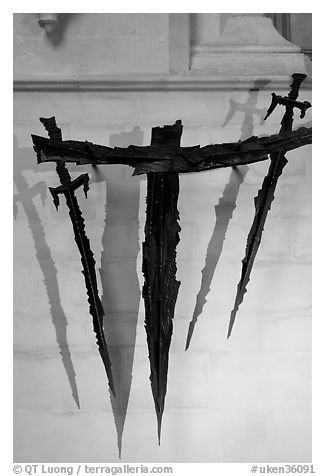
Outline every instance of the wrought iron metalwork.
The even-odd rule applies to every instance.
[[[115,395],[113,379],[111,368],[111,363],[108,352],[104,334],[103,326],[104,310],[98,293],[95,266],[95,261],[90,247],[90,243],[85,231],[84,220],[81,213],[78,202],[75,196],[75,190],[83,185],[84,192],[87,197],[89,178],[88,174],[83,174],[72,181],[69,172],[63,162],[57,161],[56,166],[56,170],[60,179],[61,185],[55,188],[49,187],[54,203],[57,209],[59,205],[59,194],[63,194],[65,197],[74,232],[74,237],[80,253],[88,299],[90,313],[93,318],[93,328],[96,336],[98,348],[104,365],[110,390]],[[40,118],[50,137],[50,139],[56,143],[60,143],[62,139],[61,129],[57,127],[55,117],[49,118]]]
[[[60,192],[65,196],[82,262],[89,303],[99,350],[104,364],[110,388],[114,396],[114,388],[110,362],[103,330],[104,311],[98,295],[94,258],[85,232],[84,223],[74,192],[81,184],[87,193],[89,178],[85,173],[71,181],[71,177],[64,164],[70,162],[82,165],[124,164],[134,168],[134,174],[147,174],[147,211],[143,249],[143,265],[144,283],[142,293],[145,306],[145,323],[150,365],[150,380],[157,418],[158,438],[160,444],[161,426],[167,388],[169,352],[173,330],[173,319],[180,282],[176,278],[176,248],[179,241],[179,230],[177,203],[179,192],[179,173],[197,172],[224,167],[231,167],[266,160],[270,154],[271,162],[269,172],[255,201],[256,213],[252,229],[249,235],[243,266],[242,278],[238,286],[236,302],[231,318],[228,335],[230,335],[236,312],[243,297],[259,244],[268,210],[272,202],[277,181],[286,163],[285,152],[311,143],[311,128],[302,127],[292,132],[293,108],[299,108],[303,116],[311,104],[296,101],[300,85],[305,75],[294,74],[290,92],[286,97],[272,95],[272,102],[267,115],[279,104],[285,105],[286,111],[279,134],[259,138],[254,136],[244,141],[206,146],[180,147],[182,125],[180,120],[173,125],[153,128],[150,147],[135,146],[111,148],[86,142],[62,141],[61,131],[57,126],[54,117],[41,120],[50,135],[49,139],[34,135],[32,137],[38,163],[54,161],[61,183],[59,187],[50,189],[57,208]]]
[[[134,175],[153,173],[168,172],[173,167],[174,172],[183,173],[199,172],[217,168],[230,167],[263,161],[268,159],[268,155],[275,152],[292,150],[311,143],[312,137],[312,128],[301,127],[295,131],[280,135],[278,134],[262,137],[253,136],[243,141],[203,146],[181,147],[175,144],[170,145],[166,144],[159,146],[130,146],[126,148],[112,148],[94,144],[89,142],[71,141],[56,142],[40,136],[32,135],[33,144],[37,155],[38,163],[53,161],[67,163],[71,162],[80,165],[90,164],[94,165],[117,164],[128,165],[134,168]]]
[[[231,313],[227,337],[228,339],[231,335],[237,312],[247,290],[246,288],[250,279],[250,275],[261,240],[268,212],[274,199],[274,195],[277,183],[287,162],[285,155],[286,150],[270,154],[271,161],[268,172],[263,182],[262,187],[255,198],[255,214],[252,226],[248,235],[245,256],[242,262],[242,272],[240,280],[238,284],[234,307]],[[280,137],[288,134],[292,129],[294,108],[298,108],[301,112],[300,117],[304,117],[306,110],[312,106],[308,101],[302,102],[297,101],[300,86],[306,75],[297,73],[292,75],[292,82],[288,96],[284,97],[278,96],[272,93],[272,101],[265,117],[266,120],[278,104],[285,106],[285,113],[281,122]]]
[[[174,311],[180,282],[176,280],[176,247],[179,241],[179,234],[180,228],[178,221],[177,201],[179,192],[179,178],[178,173],[173,171],[171,162],[171,171],[161,173],[149,173],[147,177],[147,214],[145,228],[145,240],[143,244],[143,270],[144,278],[143,295],[145,307],[145,326],[147,337],[151,373],[150,377],[152,392],[154,398],[158,429],[158,439],[160,445],[161,425],[167,388],[167,382],[169,351],[173,329],[173,323]],[[181,121],[176,121],[175,125],[153,128],[152,133],[151,146],[158,146],[164,144],[179,146],[182,130]]]

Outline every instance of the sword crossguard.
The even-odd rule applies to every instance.
[[[276,107],[278,104],[278,103],[280,96],[278,96],[274,93],[272,93],[272,99],[271,104],[268,109],[265,118],[264,116],[264,121],[271,115],[273,111]]]
[[[286,107],[289,106],[292,110],[297,107],[300,111],[300,118],[304,117],[307,109],[311,107],[311,103],[307,101],[301,102],[296,100],[299,94],[299,89],[302,82],[307,76],[304,74],[296,73],[292,75],[293,80],[290,87],[290,91],[287,96],[282,96],[272,93],[272,99],[271,104],[264,119],[264,121],[270,116],[278,104],[282,105]]]
[[[56,209],[58,209],[59,203],[59,194],[65,194],[68,192],[74,191],[80,187],[81,186],[83,186],[83,190],[87,199],[87,193],[89,189],[89,175],[87,174],[83,174],[81,175],[75,179],[69,182],[54,188],[55,187],[49,187],[50,192],[51,192]]]

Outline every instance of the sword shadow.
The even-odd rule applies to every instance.
[[[228,182],[224,189],[223,194],[215,208],[216,221],[207,249],[204,268],[202,269],[201,286],[196,298],[196,302],[191,322],[189,324],[185,350],[188,350],[192,337],[196,323],[203,310],[206,303],[213,277],[221,255],[230,220],[236,207],[236,202],[240,188],[249,169],[248,165],[241,165],[243,166],[233,167],[230,174]],[[244,114],[244,119],[241,127],[240,140],[245,140],[253,135],[254,123],[254,115],[260,117],[261,124],[267,108],[260,109],[256,108],[259,91],[265,87],[269,80],[256,80],[253,86],[250,90],[246,102],[236,102],[231,98],[229,102],[229,110],[221,127],[225,127],[236,113],[240,112]]]
[[[79,397],[76,380],[76,375],[71,357],[69,346],[67,339],[67,330],[68,322],[61,303],[57,275],[57,270],[53,259],[51,255],[51,251],[46,241],[44,229],[36,208],[33,202],[33,197],[34,193],[40,193],[43,201],[45,201],[47,191],[47,187],[44,182],[40,182],[30,188],[23,174],[23,169],[31,169],[35,171],[36,160],[33,149],[25,148],[18,148],[17,140],[14,135],[13,153],[14,171],[14,182],[18,192],[14,197],[14,215],[18,212],[16,205],[18,201],[21,203],[26,214],[29,228],[31,232],[34,243],[37,259],[43,276],[46,291],[50,308],[50,312],[62,361],[69,383],[74,401],[80,410]]]
[[[101,259],[100,273],[103,293],[102,302],[105,311],[104,324],[104,329],[108,350],[111,360],[115,391],[115,399],[111,394],[111,402],[117,434],[117,445],[120,459],[122,452],[122,440],[132,381],[132,375],[139,307],[141,294],[137,271],[137,257],[140,250],[139,241],[139,225],[140,177],[133,177],[128,180],[122,176],[128,171],[125,166],[118,165],[106,167],[94,167],[91,174],[93,182],[105,182],[106,190],[105,225],[102,239],[103,249]],[[131,144],[142,146],[144,133],[136,126],[133,131],[109,135],[109,147],[126,147]]]

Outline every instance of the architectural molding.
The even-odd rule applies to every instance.
[[[217,15],[219,18],[219,30],[214,35],[214,30],[211,26],[209,32],[211,38],[206,37],[204,42],[192,46],[191,57],[191,72],[204,71],[208,73],[213,71],[223,75],[235,76],[248,75],[275,75],[290,74],[297,71],[307,73],[308,68],[300,47],[285,39],[275,27],[271,19],[261,14],[235,14],[227,19],[221,32],[221,14],[216,15],[215,23],[218,27]]]
[[[271,54],[286,54],[301,53],[301,48],[298,46],[289,44],[277,45],[248,45],[243,44],[239,45],[199,45],[192,48],[192,54],[198,54],[211,55],[211,56],[222,53],[233,54],[248,53],[252,54],[256,53]]]
[[[147,73],[112,75],[106,76],[93,74],[68,76],[54,76],[38,75],[26,77],[15,77],[14,84],[14,92],[45,92],[116,91],[201,91],[248,90],[255,87],[258,81],[262,80],[267,83],[264,89],[276,90],[287,89],[290,82],[290,76],[294,71],[311,75],[311,60],[301,52],[301,48],[286,40],[274,26],[271,19],[259,14],[226,14],[223,18],[222,14],[204,14],[170,13],[169,18],[169,67],[166,72],[146,74]],[[267,14],[274,15],[273,22],[282,20],[282,30],[290,21],[290,14]],[[194,15],[199,15],[199,26],[196,31],[196,42],[191,44]],[[303,88],[310,89],[311,79],[303,82]]]
[[[137,76],[98,78],[100,77],[68,78],[60,77],[53,79],[48,78],[44,79],[35,78],[25,79],[18,79],[14,81],[14,92],[94,92],[98,91],[107,92],[111,92],[140,91],[144,92],[157,91],[214,91],[237,90],[247,90],[256,88],[256,82],[262,80],[266,83],[262,90],[279,90],[283,89],[287,90],[291,80],[290,74],[281,76],[264,75],[254,76],[232,76],[200,75],[195,75]],[[311,89],[311,78],[309,77],[302,83],[302,89]]]

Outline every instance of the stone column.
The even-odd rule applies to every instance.
[[[192,15],[192,23],[191,70],[193,74],[203,72],[214,75],[237,76],[249,76],[264,75],[281,76],[290,74],[297,71],[307,73],[308,65],[308,60],[301,52],[301,48],[286,40],[275,28],[271,19],[261,14],[243,14],[239,13],[223,14],[207,14],[197,13]]]

